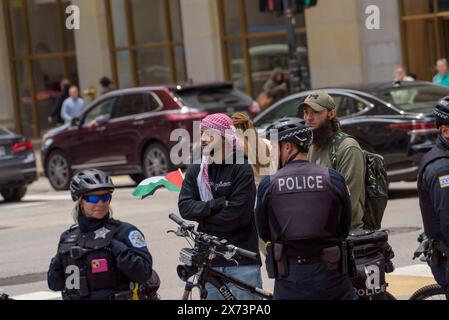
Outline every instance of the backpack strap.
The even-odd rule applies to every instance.
[[[341,131],[338,131],[334,136],[330,146],[329,155],[331,162],[332,168],[336,170],[338,162],[337,156],[337,152],[340,145],[344,139],[353,137]]]

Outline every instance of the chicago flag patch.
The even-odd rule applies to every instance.
[[[444,175],[446,176],[440,176],[439,178],[440,188],[449,188],[449,175]]]

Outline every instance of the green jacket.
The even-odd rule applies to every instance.
[[[354,230],[363,228],[363,224],[362,219],[364,215],[365,197],[365,160],[363,152],[358,142],[352,138],[346,138],[341,143],[337,151],[337,167],[335,169],[343,175],[349,190],[352,208],[352,217],[351,230]],[[332,169],[330,154],[330,142],[329,144],[319,149],[314,145],[311,146],[308,156],[309,161]]]

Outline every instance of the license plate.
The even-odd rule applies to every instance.
[[[0,146],[0,157],[2,157],[6,155],[6,151],[5,147]]]

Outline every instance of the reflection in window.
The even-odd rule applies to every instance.
[[[98,117],[102,115],[110,115],[112,112],[114,106],[115,100],[115,98],[111,99],[109,99],[103,102],[96,106],[87,113],[83,124],[88,125],[94,120]]]
[[[168,56],[166,48],[154,48],[150,49],[142,49],[137,51],[137,59],[138,71],[139,83],[142,85],[149,85],[166,84],[170,83],[170,69],[168,65]]]
[[[234,83],[235,87],[243,91],[246,91],[245,70],[245,65],[243,55],[243,45],[240,41],[238,42],[228,42],[228,52],[230,76],[231,81]]]
[[[165,27],[164,0],[154,0],[150,1],[146,0],[131,0],[132,10],[132,14],[135,38],[135,43],[138,44],[158,42],[161,42],[167,39],[166,29]]]

